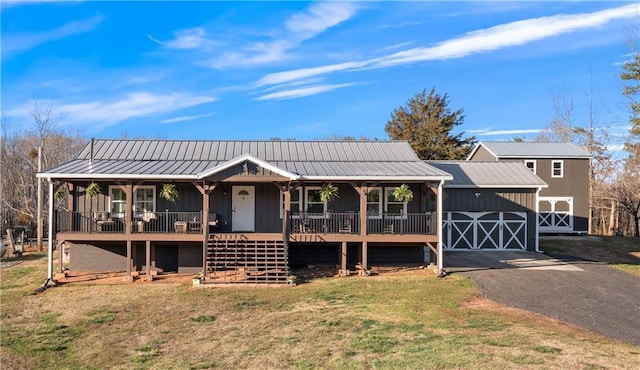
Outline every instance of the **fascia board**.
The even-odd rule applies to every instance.
[[[365,181],[369,180],[374,181],[430,181],[453,180],[453,178],[450,174],[449,176],[301,176],[299,180],[313,180],[336,181]]]

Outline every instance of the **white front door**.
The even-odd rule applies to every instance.
[[[255,192],[253,186],[232,186],[232,231],[255,231]]]

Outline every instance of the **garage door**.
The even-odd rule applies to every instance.
[[[458,249],[463,250],[484,250],[527,250],[527,212],[443,212],[443,248],[450,250]]]

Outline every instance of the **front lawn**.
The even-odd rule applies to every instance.
[[[193,288],[187,283],[73,283],[53,288],[39,294],[32,293],[45,280],[46,256],[34,259],[1,271],[2,347],[0,362],[3,368],[92,369],[207,369],[211,368],[308,369],[322,368],[349,369],[375,368],[402,369],[518,368],[522,367],[587,369],[604,368],[634,368],[640,361],[640,348],[596,335],[585,330],[537,315],[504,307],[479,297],[471,280],[456,275],[441,279],[426,270],[385,274],[373,277],[324,278],[293,286],[271,287],[241,286],[237,287]]]

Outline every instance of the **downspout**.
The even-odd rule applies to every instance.
[[[438,273],[440,276],[443,272],[443,251],[442,247],[443,243],[443,230],[442,226],[443,214],[443,188],[444,180],[441,180],[438,186],[437,209],[438,238]]]
[[[542,190],[542,187],[538,187],[538,190],[536,191],[535,204],[535,251],[539,253],[542,253],[539,249],[539,224],[540,220],[539,209],[539,195]]]

